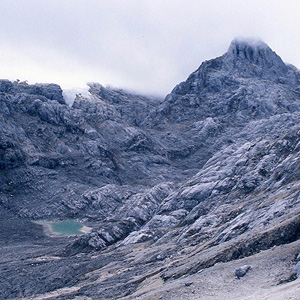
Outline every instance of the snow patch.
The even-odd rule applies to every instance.
[[[76,96],[80,96],[84,98],[90,99],[91,95],[89,91],[89,87],[88,86],[85,88],[80,88],[64,89],[62,94],[65,101],[70,107],[72,106],[76,98]]]

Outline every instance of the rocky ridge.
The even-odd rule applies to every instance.
[[[21,254],[18,248],[26,239],[19,236],[14,240],[9,237],[15,223],[26,222],[21,226],[29,228],[28,241],[35,240],[34,250],[25,247],[22,255],[26,257],[21,267],[31,276],[12,275],[16,264],[3,259],[5,271],[0,279],[2,298],[6,299],[15,297],[36,295],[71,286],[77,288],[55,299],[74,299],[80,296],[92,299],[111,299],[152,295],[157,286],[145,291],[141,287],[150,280],[163,286],[213,267],[219,263],[226,263],[254,256],[261,251],[268,251],[274,247],[299,244],[300,233],[299,166],[300,124],[300,72],[293,66],[286,64],[264,42],[237,40],[232,42],[227,52],[218,58],[206,61],[182,83],[178,84],[164,100],[132,94],[128,92],[104,87],[98,84],[90,84],[90,99],[78,94],[72,107],[67,106],[58,85],[32,85],[4,80],[0,81],[0,212],[3,220],[9,215],[13,224],[1,238],[9,243],[13,253]],[[50,247],[56,238],[47,238],[29,221],[36,219],[53,219],[74,218],[82,221],[94,228],[92,232],[76,238],[57,238],[58,247]],[[294,257],[286,274],[281,274],[282,282],[299,275],[298,264]],[[46,258],[44,263],[31,265],[32,261],[46,255],[56,258]],[[51,278],[44,283],[37,283],[38,275]],[[164,293],[160,296],[170,299]]]

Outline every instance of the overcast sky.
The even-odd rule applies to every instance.
[[[232,39],[238,36],[251,37],[260,37],[285,61],[291,63],[300,69],[300,0],[279,1],[275,0],[64,0],[0,0],[0,46],[0,78],[27,80],[31,83],[40,82],[52,82],[60,84],[63,88],[82,87],[89,81],[130,89],[138,92],[165,95],[178,83],[182,81],[204,61],[221,55],[226,52]]]

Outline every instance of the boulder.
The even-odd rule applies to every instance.
[[[242,277],[244,277],[251,268],[249,265],[245,265],[243,266],[239,267],[241,268],[236,269],[235,274],[236,278],[239,279]]]

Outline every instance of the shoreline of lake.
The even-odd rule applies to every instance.
[[[88,233],[92,230],[92,228],[85,225],[78,221],[70,219],[66,220],[52,221],[43,220],[39,220],[31,221],[34,223],[40,225],[42,225],[44,230],[45,235],[52,237],[72,236],[81,235]],[[80,225],[80,227],[77,226]]]

